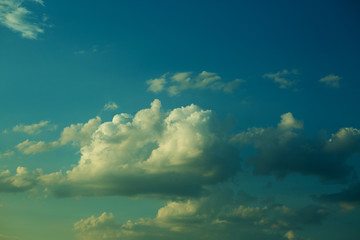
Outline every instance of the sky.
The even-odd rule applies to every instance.
[[[359,239],[360,171],[360,81],[360,4],[357,0],[276,1],[254,0],[228,1],[206,0],[189,1],[91,0],[0,0],[0,240],[94,240],[181,239],[312,240]]]

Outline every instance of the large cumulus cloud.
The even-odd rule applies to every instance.
[[[61,139],[69,143],[69,138],[76,139],[77,133],[93,133],[85,139],[81,136],[77,141],[81,147],[81,157],[77,165],[72,169],[64,173],[59,172],[41,176],[42,183],[58,197],[75,196],[123,195],[132,196],[140,195],[167,196],[190,196],[199,195],[207,186],[223,181],[236,174],[239,170],[239,160],[236,149],[230,142],[224,130],[226,124],[219,120],[212,111],[202,109],[195,105],[174,109],[169,112],[162,112],[160,100],[155,100],[149,109],[144,109],[138,112],[133,116],[124,113],[115,115],[112,121],[99,124],[95,119],[93,124],[88,123],[90,131],[74,130],[76,126],[70,127],[63,132]]]

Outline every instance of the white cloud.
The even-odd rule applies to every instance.
[[[279,130],[280,129],[285,129],[283,130],[290,129],[288,130],[295,129],[302,129],[303,127],[303,122],[295,119],[292,114],[291,111],[280,116],[281,117],[281,121],[278,125]]]
[[[43,177],[44,183],[57,195],[61,196],[82,195],[86,196],[101,195],[140,195],[163,196],[167,195],[176,196],[198,195],[204,190],[204,186],[223,181],[234,175],[239,169],[239,161],[236,148],[228,142],[228,138],[224,132],[226,125],[209,110],[204,110],[194,105],[178,108],[166,113],[161,111],[161,104],[158,99],[151,104],[151,108],[141,110],[133,116],[126,114],[116,114],[111,122],[105,122],[99,125],[100,119],[94,119],[82,126],[73,125],[63,131],[60,141],[63,145],[70,140],[79,141],[81,148],[81,158],[78,164],[64,175],[56,174]],[[74,131],[79,138],[73,136]],[[82,130],[85,134],[81,135]]]
[[[29,134],[38,134],[45,130],[50,131],[54,130],[56,129],[56,125],[52,125],[48,122],[50,121],[40,121],[40,122],[35,124],[29,125],[22,125],[24,124],[16,125],[17,126],[13,127],[13,131],[16,132],[23,132]]]
[[[22,167],[17,167],[16,174],[12,175],[10,171],[6,170],[2,172],[0,172],[0,192],[22,192],[30,190],[38,186],[38,177],[42,174],[42,170],[38,169],[35,170],[31,172],[29,172],[26,168]]]
[[[29,141],[28,139],[23,142],[15,146],[18,150],[25,154],[34,154],[36,153],[50,151],[54,149],[59,146],[59,143],[55,141],[56,142],[45,143],[47,142],[41,141]]]
[[[336,75],[331,74],[329,75],[328,75],[320,79],[319,81],[326,84],[328,86],[334,88],[339,88],[340,86],[339,82],[343,78]]]
[[[110,101],[109,102],[105,104],[104,109],[106,111],[110,111],[118,109],[118,105],[114,102]]]
[[[297,80],[294,80],[295,76],[298,75],[298,71],[294,69],[294,70],[289,71],[286,69],[283,70],[275,73],[268,73],[263,75],[264,78],[268,78],[273,80],[274,82],[279,84],[280,86],[280,88],[290,88],[295,86],[297,82]]]
[[[146,82],[149,86],[148,90],[152,92],[157,93],[163,91],[167,82],[166,78],[166,74],[165,74],[159,78],[151,79],[146,81]]]
[[[166,91],[172,96],[177,95],[183,91],[190,89],[204,90],[205,89],[217,90],[231,93],[240,83],[245,81],[240,79],[236,79],[230,82],[223,82],[220,76],[214,73],[204,71],[194,77],[192,72],[186,72],[176,73],[172,75],[168,74],[165,74],[159,78],[152,79],[145,81],[149,86],[147,91],[156,92]]]
[[[33,154],[43,152],[50,151],[56,148],[63,146],[68,143],[72,143],[72,145],[77,146],[82,146],[90,142],[90,138],[93,133],[100,124],[101,122],[100,116],[95,118],[90,120],[86,123],[71,124],[69,127],[65,127],[62,132],[60,138],[57,140],[52,142],[36,141],[25,140],[25,141],[15,146],[18,150],[25,154]],[[28,133],[37,130],[39,130],[38,127],[33,127],[34,125],[27,126],[17,127],[23,131],[26,130]]]
[[[44,29],[42,27],[42,23],[38,23],[33,21],[32,17],[33,13],[23,6],[23,3],[30,0],[0,0],[0,24],[1,24],[16,32],[21,32],[22,37],[30,39],[37,39],[38,35],[39,34],[44,32]],[[44,6],[44,2],[41,0],[34,0],[32,1]]]

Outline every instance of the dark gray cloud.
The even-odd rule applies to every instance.
[[[244,132],[237,134],[232,140],[239,143],[243,146],[249,144],[255,148],[256,154],[249,157],[247,161],[253,166],[255,175],[274,175],[279,178],[283,178],[290,173],[299,173],[303,175],[311,175],[318,176],[325,181],[346,182],[351,173],[353,173],[353,167],[347,164],[347,160],[356,153],[359,152],[360,140],[360,130],[353,128],[342,128],[329,139],[319,137],[309,138],[303,131],[302,122],[295,119],[291,113],[287,113],[281,116],[282,119],[276,128],[271,127],[267,128],[251,128]]]
[[[346,207],[346,205],[351,208],[351,207],[356,205],[360,205],[360,182],[359,182],[351,184],[348,188],[347,188],[337,193],[328,194],[324,194],[320,196],[314,197],[317,199],[324,202],[331,203],[336,203]]]

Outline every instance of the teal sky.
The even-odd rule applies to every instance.
[[[263,1],[172,1],[108,0],[104,1],[0,0],[0,240],[93,240],[178,239],[331,240],[342,239],[355,240],[359,239],[360,203],[360,113],[359,109],[360,95],[360,5],[356,0],[335,1]]]

